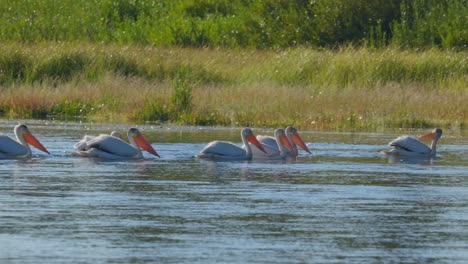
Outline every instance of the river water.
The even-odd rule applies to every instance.
[[[404,132],[421,134],[429,131],[391,131],[383,133],[342,133],[302,131],[301,135],[312,151],[312,155],[302,152],[296,161],[212,162],[193,158],[210,140],[225,139],[240,143],[239,129],[159,126],[139,126],[161,156],[160,160],[146,153],[146,159],[138,161],[110,161],[71,157],[73,146],[83,134],[97,134],[117,130],[124,131],[130,127],[123,125],[28,120],[28,127],[52,154],[48,155],[33,149],[33,158],[26,160],[0,160],[0,263],[362,263],[366,262],[443,263],[468,263],[468,131],[445,131],[439,143],[437,158],[422,160],[389,159],[380,153],[389,141]],[[0,131],[11,136],[14,121],[0,120]],[[257,134],[272,134],[271,130],[257,130]]]

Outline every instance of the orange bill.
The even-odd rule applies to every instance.
[[[436,134],[432,132],[429,133],[424,135],[420,137],[419,136],[419,140],[434,140],[436,138]]]
[[[251,135],[247,135],[247,137],[246,137],[248,141],[249,142],[253,144],[259,149],[266,154],[268,154],[265,150],[261,144],[256,138],[254,135],[250,134]]]
[[[294,141],[295,144],[302,148],[302,149],[310,154],[311,154],[310,150],[309,149],[304,142],[301,137],[297,134],[292,134],[291,136],[293,141]]]
[[[30,133],[25,133],[24,136],[24,140],[25,138],[26,142],[30,144],[36,148],[46,153],[50,154],[50,153],[35,137]]]
[[[282,144],[288,148],[294,155],[297,155],[296,150],[295,150],[290,142],[286,136],[286,134],[285,136],[284,134],[280,136],[280,140]]]
[[[141,135],[139,135],[135,137],[135,141],[141,148],[154,155],[160,158],[160,156],[147,140],[146,140],[144,136],[140,134]]]

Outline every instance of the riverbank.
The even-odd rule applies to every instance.
[[[2,94],[0,98],[0,115],[9,118],[44,118],[52,116],[63,118],[81,117],[89,121],[140,123],[155,123],[166,122],[191,125],[256,126],[276,127],[293,124],[303,129],[376,129],[384,127],[432,127],[436,126],[462,128],[467,125],[468,77],[468,57],[466,52],[441,51],[436,49],[423,51],[413,51],[394,49],[345,48],[336,50],[322,50],[303,48],[274,50],[169,48],[78,43],[46,43],[30,45],[15,43],[0,44],[0,87]]]

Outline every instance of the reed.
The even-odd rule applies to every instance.
[[[412,127],[441,126],[464,127],[467,121],[468,77],[468,57],[465,51],[443,51],[436,49],[421,51],[400,50],[395,48],[379,49],[347,47],[335,50],[321,50],[305,48],[296,48],[276,50],[167,48],[135,45],[76,43],[47,43],[29,44],[7,43],[0,44],[0,115],[13,118],[77,117],[100,121],[123,122],[175,122],[185,124],[205,125],[262,126],[274,127],[292,124],[302,128],[325,129],[378,129],[382,127]]]

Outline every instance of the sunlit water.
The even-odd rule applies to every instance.
[[[142,126],[142,131],[161,155],[161,160],[146,153],[146,159],[141,161],[109,161],[71,157],[72,146],[85,134],[95,134],[117,130],[124,131],[129,126],[28,121],[30,129],[52,154],[47,155],[33,149],[34,157],[28,160],[0,160],[0,263],[311,263],[352,263],[375,262],[434,263],[468,263],[468,134],[464,132],[446,131],[440,142],[438,158],[429,160],[410,160],[390,159],[378,152],[386,147],[387,142],[402,133],[333,133],[301,132],[313,153],[307,156],[304,151],[296,161],[211,162],[193,158],[210,140],[223,139],[239,142],[239,130],[183,127],[163,127]],[[0,130],[11,137],[14,122],[0,119]],[[271,134],[269,130],[257,131]]]

